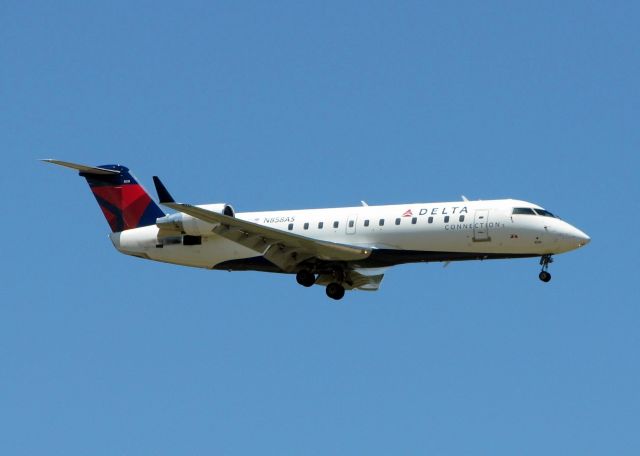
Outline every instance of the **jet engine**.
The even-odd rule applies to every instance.
[[[156,220],[156,224],[161,231],[170,232],[177,232],[188,235],[198,236],[210,234],[212,230],[216,225],[201,220],[186,214],[180,213],[176,213],[161,217]],[[235,212],[232,206],[225,203],[214,204],[196,205],[198,207],[231,217],[235,217]]]

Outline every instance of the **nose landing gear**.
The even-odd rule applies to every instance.
[[[553,261],[552,255],[548,254],[547,255],[543,255],[540,260],[540,264],[542,268],[541,272],[539,274],[539,279],[545,283],[550,281],[551,279],[551,275],[547,270],[549,266]]]

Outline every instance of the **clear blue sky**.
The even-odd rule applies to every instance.
[[[638,304],[638,179],[640,140],[640,8],[637,2],[244,2],[3,2],[0,6],[0,136],[3,203],[0,324],[0,453],[8,455],[256,455],[342,455],[437,454],[441,455],[640,454],[640,310]],[[351,293],[341,302],[328,301],[322,288],[303,289],[289,276],[197,270],[144,261],[118,254],[107,239],[108,227],[84,181],[73,173],[35,161],[47,156],[90,164],[123,163],[149,188],[152,174],[161,175],[177,198],[194,203],[229,201],[238,211],[386,203],[515,197],[539,203],[590,234],[594,241],[585,249],[559,256],[552,266],[553,282],[541,284],[536,259],[404,266],[389,271],[378,293]]]

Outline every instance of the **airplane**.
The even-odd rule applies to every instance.
[[[127,167],[115,164],[91,166],[51,159],[42,161],[77,170],[87,181],[111,229],[110,238],[115,248],[122,253],[140,258],[186,266],[229,271],[255,271],[295,274],[297,282],[304,287],[325,286],[328,298],[340,300],[347,290],[378,291],[386,269],[399,264],[425,262],[443,262],[445,266],[454,261],[540,257],[540,281],[549,282],[552,277],[548,270],[554,255],[577,249],[591,242],[588,235],[536,204],[512,199],[470,201],[463,196],[462,201],[371,206],[363,202],[361,206],[353,207],[255,212],[237,212],[227,203],[195,205],[177,202],[157,176],[152,176],[160,204],[173,210],[177,213],[166,214],[140,184]]]

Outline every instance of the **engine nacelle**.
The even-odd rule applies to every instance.
[[[175,213],[156,219],[156,225],[162,230],[179,232],[183,234],[194,235],[198,236],[210,234],[216,224],[212,224],[183,213]],[[208,204],[195,206],[231,217],[235,217],[235,212],[232,206],[224,203],[218,204]]]

